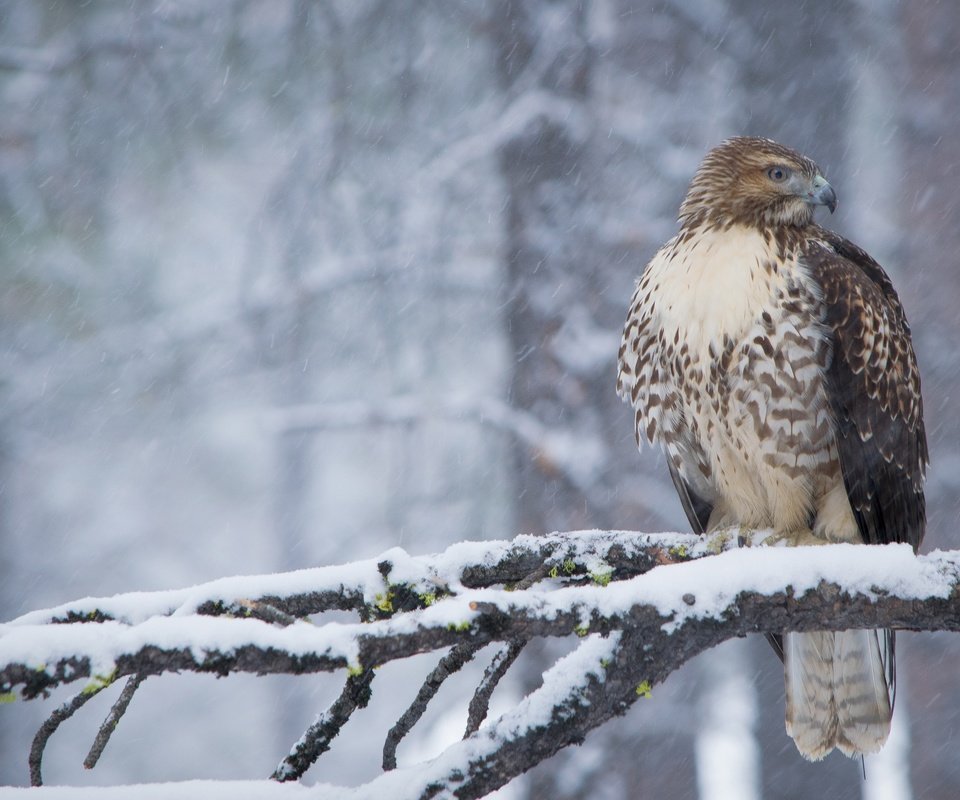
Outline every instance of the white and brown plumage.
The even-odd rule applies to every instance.
[[[635,407],[637,440],[660,443],[689,522],[700,533],[731,525],[772,530],[790,543],[848,542],[921,544],[925,525],[923,481],[928,458],[918,371],[905,315],[887,274],[866,252],[812,221],[815,205],[835,206],[836,195],[814,162],[771,140],[742,137],[726,141],[706,155],[680,208],[680,231],[651,259],[634,292],[619,354],[618,393]],[[835,747],[850,755],[878,751],[889,733],[894,693],[894,639],[892,631],[850,631],[842,633],[803,633],[771,638],[784,659],[787,696],[786,727],[803,756],[819,760]]]

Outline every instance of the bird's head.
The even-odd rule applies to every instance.
[[[738,223],[757,227],[784,226],[803,227],[811,222],[815,205],[826,205],[832,213],[836,206],[836,194],[813,161],[791,149],[768,139],[751,137],[737,137],[728,140],[711,150],[703,160],[694,177],[681,207],[679,217],[683,225],[694,225],[704,222],[726,226]]]

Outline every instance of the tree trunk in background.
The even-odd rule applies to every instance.
[[[605,209],[600,182],[606,131],[595,130],[598,113],[592,102],[596,53],[591,41],[586,3],[542,2],[496,3],[491,26],[497,50],[497,71],[505,94],[515,99],[525,92],[546,92],[554,112],[538,116],[511,137],[502,150],[501,169],[507,195],[506,299],[508,336],[514,360],[509,401],[549,428],[571,437],[571,450],[563,463],[553,463],[549,452],[533,451],[521,443],[516,448],[518,533],[626,524],[623,508],[643,503],[628,491],[640,470],[629,413],[614,393],[615,358],[632,283],[642,265],[624,258],[633,248],[602,239]],[[690,748],[689,729],[673,736],[656,736],[656,707],[596,732],[585,749],[564,752],[529,775],[530,798],[651,797],[693,797],[695,777],[689,768]],[[550,644],[527,667],[525,683],[538,686],[541,672],[557,655],[556,646]],[[687,693],[682,682],[672,681],[672,688],[660,687],[657,703],[683,702]],[[644,499],[651,506],[661,505],[663,495]]]
[[[6,431],[0,428],[0,620],[6,621],[23,612],[17,597],[10,590],[15,564],[7,554],[11,549],[11,537],[9,513],[9,498],[11,491],[9,469],[10,461]],[[20,777],[18,767],[10,762],[10,758],[1,758],[0,763],[0,786],[12,784]],[[0,724],[0,754],[13,752],[13,738],[10,734],[11,725]]]
[[[865,0],[855,4],[851,40],[856,45],[845,71],[849,78],[851,98],[847,105],[845,177],[840,201],[845,207],[844,220],[851,239],[864,248],[885,268],[900,291],[910,319],[917,317],[904,290],[910,291],[911,277],[903,268],[904,245],[901,233],[902,203],[896,192],[888,192],[888,187],[899,184],[904,170],[899,132],[902,125],[902,104],[897,101],[905,65],[903,36],[899,24],[896,0]],[[911,691],[914,677],[905,665],[910,663],[913,639],[899,635],[897,645],[898,679],[895,717],[890,738],[880,753],[865,759],[866,778],[861,777],[863,800],[912,800],[910,765]]]
[[[501,170],[507,193],[506,295],[509,343],[514,362],[508,397],[511,404],[535,416],[545,427],[581,433],[593,413],[586,386],[566,369],[560,334],[573,316],[589,312],[592,232],[583,219],[590,185],[589,143],[582,123],[577,130],[552,115],[538,115],[515,133],[501,150]],[[553,102],[582,116],[588,99],[593,54],[585,40],[585,11],[576,2],[516,2],[495,4],[492,23],[497,51],[497,73],[507,97],[540,90],[549,93]],[[520,443],[516,449],[517,484],[524,491],[518,502],[519,531],[540,532],[585,525],[601,527],[605,524],[588,513],[586,495],[571,479],[565,464],[553,464],[548,453]],[[544,11],[565,15],[560,29],[548,30],[543,21]],[[593,436],[589,430],[575,442],[582,445]]]
[[[951,332],[956,327],[960,302],[960,270],[956,259],[960,249],[960,226],[957,221],[957,179],[960,162],[960,130],[957,125],[960,91],[960,5],[924,0],[898,5],[898,22],[903,32],[906,66],[897,89],[902,111],[901,145],[905,162],[897,183],[885,187],[898,201],[903,239],[900,293],[911,322],[923,380],[926,426],[930,441],[932,462],[927,485],[928,530],[923,550],[956,545],[957,496],[960,486],[956,466],[960,457],[960,416],[957,412],[957,399],[960,395],[960,351]],[[940,634],[902,636],[909,645],[901,670],[908,682],[910,704],[916,723],[911,732],[912,776],[917,798],[943,800],[960,796],[960,761],[953,756],[957,738],[957,712],[951,699],[957,696],[956,665],[960,659],[960,640],[955,636]]]
[[[755,734],[758,713],[756,693],[752,678],[751,654],[743,641],[730,641],[713,650],[709,659],[699,660],[704,688],[701,694],[696,740],[696,767],[699,800],[760,800],[760,750]]]
[[[751,46],[739,48],[737,84],[740,92],[740,133],[774,138],[813,157],[834,183],[841,186],[845,168],[846,132],[849,121],[849,87],[851,62],[856,58],[857,39],[851,36],[854,9],[850,4],[821,0],[799,3],[760,4],[753,0],[728,0],[731,19],[732,48],[748,42]]]

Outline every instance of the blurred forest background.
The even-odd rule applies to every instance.
[[[394,545],[425,554],[457,541],[582,527],[687,530],[659,454],[635,452],[630,413],[614,395],[615,356],[633,282],[657,247],[673,233],[678,204],[704,151],[732,134],[766,135],[816,159],[841,198],[830,225],[860,244],[889,269],[914,327],[933,454],[926,549],[955,546],[959,474],[960,302],[960,4],[930,0],[687,1],[465,0],[2,0],[0,12],[0,618],[91,594],[176,587],[231,574],[269,572],[371,557]],[[782,668],[762,641],[733,642],[700,657],[627,715],[527,775],[502,794],[518,798],[955,798],[960,796],[960,640],[946,634],[901,636],[897,730],[884,757],[866,761],[871,781],[861,784],[860,764],[836,755],[816,766],[803,763],[783,730]],[[109,783],[268,775],[305,726],[337,695],[342,676],[275,678],[179,676],[145,683],[95,772],[79,765],[112,697],[97,698],[51,742],[44,769],[48,783]],[[356,784],[379,773],[379,737],[410,701],[431,661],[415,659],[384,674],[371,702],[307,779]],[[399,754],[401,763],[428,757],[459,735],[482,660],[452,683]],[[53,702],[0,707],[0,784],[25,784],[29,739]],[[559,649],[546,644],[525,655],[496,702],[514,703]]]

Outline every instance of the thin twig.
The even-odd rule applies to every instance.
[[[549,574],[551,567],[545,562],[532,571],[512,587],[514,591],[522,591],[527,589],[536,583],[546,578]]]
[[[244,599],[237,601],[237,605],[251,618],[257,619],[284,627],[294,624],[298,620],[295,616],[288,614],[272,605],[261,600],[255,600]]]
[[[483,678],[476,690],[468,708],[468,720],[463,738],[466,738],[478,730],[488,713],[490,700],[494,691],[501,680],[529,641],[525,639],[514,639],[500,648],[485,671]]]
[[[331,743],[356,709],[366,707],[371,695],[370,684],[374,676],[374,669],[368,669],[359,674],[349,676],[341,694],[326,712],[320,715],[316,721],[309,727],[291,751],[278,766],[270,778],[282,782],[299,779],[319,757],[330,748]]]
[[[422,716],[430,702],[447,678],[458,671],[471,660],[477,651],[487,643],[465,642],[454,647],[440,661],[437,666],[426,678],[415,699],[388,733],[384,743],[382,765],[384,770],[396,769],[396,753],[398,745]]]
[[[44,750],[49,739],[56,731],[62,723],[71,717],[78,710],[110,683],[106,681],[102,683],[91,684],[65,704],[53,712],[41,726],[34,738],[32,743],[28,760],[31,786],[37,787],[43,785],[41,769]]]
[[[83,763],[84,768],[91,769],[95,767],[102,753],[109,741],[115,728],[126,711],[136,691],[146,676],[137,673],[128,679],[119,697],[112,707],[104,721],[101,725],[96,737]]]

